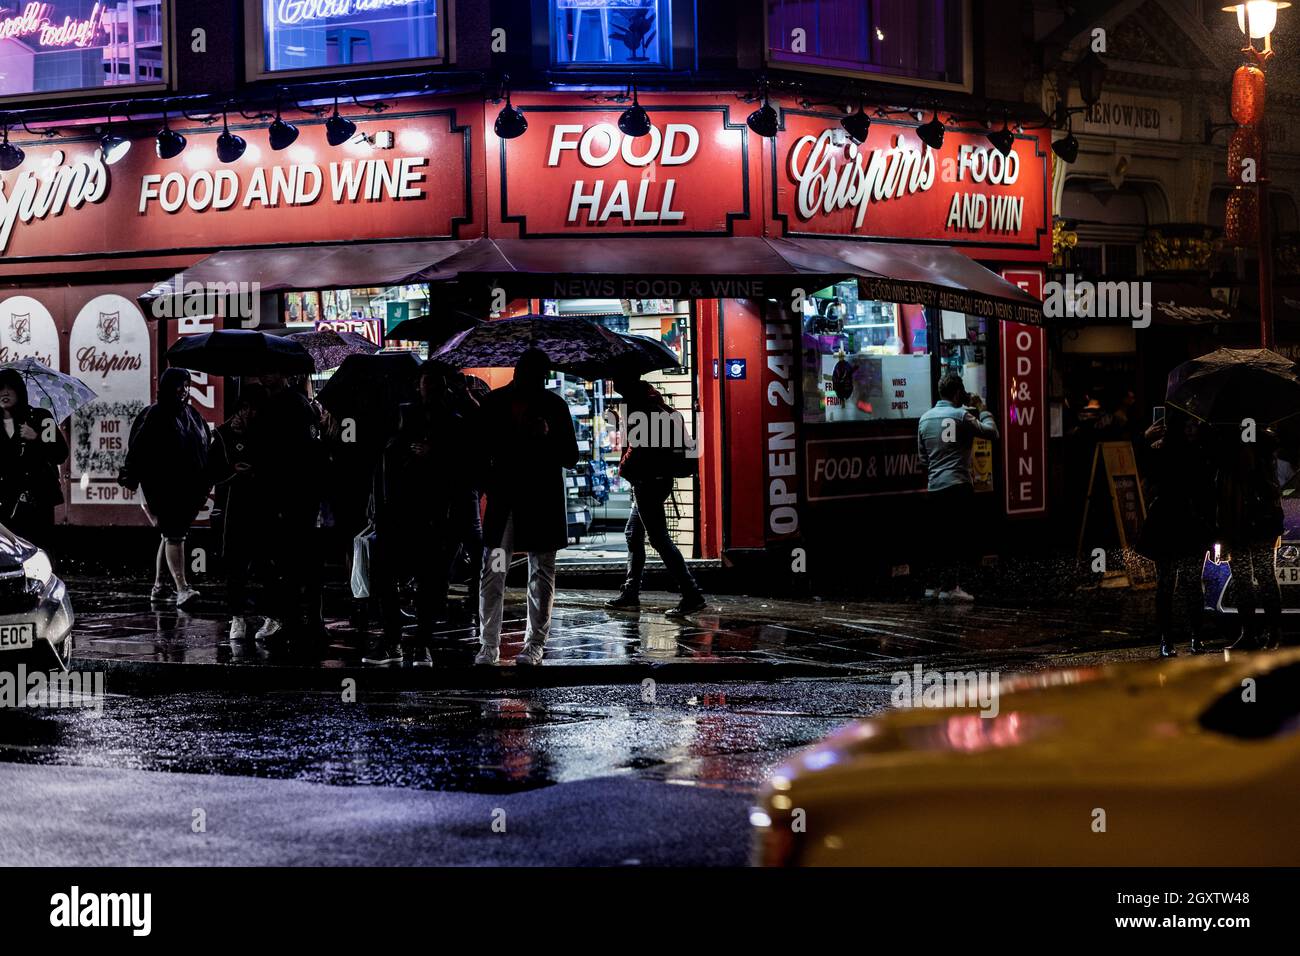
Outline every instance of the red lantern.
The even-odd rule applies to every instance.
[[[1265,107],[1265,73],[1258,67],[1250,63],[1238,67],[1233,76],[1231,99],[1231,112],[1234,120],[1239,124],[1245,126],[1255,125],[1263,120]]]
[[[1229,194],[1225,211],[1225,239],[1231,245],[1240,247],[1253,245],[1257,239],[1258,217],[1257,192],[1252,188],[1238,186]]]
[[[1249,181],[1244,181],[1247,186],[1258,181],[1263,174],[1262,165],[1264,152],[1263,147],[1262,127],[1240,127],[1233,132],[1228,148],[1228,176],[1234,185],[1243,185],[1243,160],[1253,160]]]

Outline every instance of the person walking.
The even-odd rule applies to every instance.
[[[443,449],[447,460],[462,463],[449,472],[448,548],[446,576],[448,587],[463,557],[468,572],[469,592],[465,606],[460,611],[460,618],[470,620],[476,627],[478,620],[478,588],[481,577],[483,554],[482,499],[475,470],[467,466],[475,453],[477,424],[481,406],[470,389],[471,376],[461,373],[453,373],[447,376],[448,399],[450,406],[449,427]]]
[[[171,575],[178,607],[198,597],[198,591],[190,587],[186,579],[185,537],[206,502],[210,485],[207,465],[209,441],[207,427],[190,402],[190,372],[173,366],[159,376],[157,402],[145,410],[131,434],[121,482],[125,487],[142,490],[146,514],[162,535],[155,563],[155,579],[150,598],[156,602],[165,598],[164,567]]]
[[[1175,408],[1168,409],[1166,416],[1146,430],[1145,437],[1151,450],[1152,493],[1147,515],[1135,550],[1156,563],[1156,623],[1161,657],[1177,656],[1173,616],[1176,601],[1182,605],[1188,620],[1192,654],[1201,653],[1202,571],[1206,551],[1213,542],[1215,500],[1213,462],[1209,458],[1199,422]]]
[[[673,490],[675,478],[689,476],[691,462],[686,453],[684,419],[667,404],[659,392],[638,376],[624,374],[614,378],[614,388],[626,401],[624,432],[628,437],[620,462],[619,475],[632,485],[633,506],[625,530],[629,556],[626,578],[618,596],[605,605],[614,610],[639,609],[639,596],[646,559],[646,541],[653,546],[673,580],[681,597],[678,604],[666,612],[669,617],[683,618],[706,607],[707,603],[682,554],[672,539],[668,526],[665,505]]]
[[[408,664],[427,665],[432,663],[429,643],[439,622],[445,620],[449,569],[449,516],[454,476],[458,469],[447,453],[454,419],[443,366],[426,361],[419,378],[419,402],[402,405],[399,433],[390,441],[381,460],[375,496],[377,559],[383,640],[362,659],[364,663],[385,664],[400,658]],[[403,616],[400,604],[400,582],[415,580],[417,639],[414,643],[402,641]]]
[[[247,619],[253,610],[248,591],[249,571],[265,546],[263,539],[265,520],[253,483],[254,452],[248,434],[267,393],[257,384],[248,384],[241,389],[237,409],[228,420],[214,430],[209,456],[211,480],[215,486],[221,526],[222,560],[225,575],[227,608],[230,616],[229,640],[233,645],[246,639]]]
[[[481,404],[478,433],[485,438],[481,450],[487,506],[485,525],[485,554],[480,587],[480,649],[474,663],[492,665],[498,664],[505,585],[511,557],[516,550],[528,553],[528,617],[524,648],[516,657],[517,665],[540,665],[550,628],[554,597],[556,552],[568,544],[567,505],[563,469],[577,464],[579,452],[570,412],[563,398],[545,388],[551,364],[543,351],[529,348],[518,360],[512,382],[486,395]]]
[[[971,475],[971,451],[976,438],[996,440],[999,434],[994,418],[978,395],[968,397],[960,374],[949,372],[939,382],[939,402],[920,417],[918,428],[918,446],[920,463],[927,473],[927,504],[932,523],[931,545],[941,556],[934,563],[937,589],[928,589],[925,595],[943,601],[970,603],[975,598],[960,587],[960,569],[969,556],[969,542],[979,537],[965,526],[955,536],[950,531],[954,519],[969,519],[974,507],[974,492]]]
[[[4,367],[0,372],[0,488],[0,523],[10,531],[49,552],[54,524],[54,508],[64,501],[58,468],[70,456],[67,441],[50,411],[30,406],[25,381],[19,371]]]
[[[1216,510],[1217,538],[1228,550],[1237,599],[1238,615],[1242,625],[1238,639],[1230,646],[1234,650],[1248,650],[1279,646],[1281,642],[1281,594],[1275,571],[1274,552],[1277,540],[1283,529],[1283,515],[1276,460],[1277,440],[1271,429],[1262,429],[1250,440],[1235,426],[1220,426],[1217,435]],[[1263,628],[1259,624],[1255,612],[1262,607],[1264,614]]]
[[[269,373],[245,378],[245,384],[256,383],[265,389],[265,397],[248,431],[252,457],[252,490],[259,499],[271,574],[267,586],[268,617],[255,636],[265,641],[285,630],[294,635],[302,635],[316,615],[308,608],[308,621],[304,621],[304,597],[312,593],[308,575],[314,573],[311,535],[319,513],[319,438],[315,431],[318,418],[306,396],[292,387],[283,374]]]

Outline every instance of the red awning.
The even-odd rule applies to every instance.
[[[227,283],[256,283],[262,292],[356,288],[420,283],[428,281],[420,277],[430,266],[472,246],[475,240],[445,240],[447,241],[355,243],[340,245],[303,246],[223,251],[210,255],[152,289],[142,299],[147,300],[174,293],[191,283],[211,288]]]
[[[489,239],[399,243],[356,243],[343,246],[308,246],[216,253],[151,291],[145,299],[175,292],[187,283],[257,282],[263,292],[303,289],[334,289],[430,282],[486,282],[504,288],[510,296],[553,298],[787,298],[796,287],[812,292],[836,281],[857,278],[870,298],[909,304],[918,304],[1027,323],[1041,323],[1041,305],[1024,291],[958,252],[947,247],[826,240],[747,237],[588,237],[557,239]]]

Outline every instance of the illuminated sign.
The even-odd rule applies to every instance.
[[[0,39],[20,39],[46,47],[72,47],[84,48],[93,44],[102,28],[103,8],[101,3],[95,3],[89,16],[82,19],[65,15],[61,23],[57,22],[53,4],[46,2],[31,2],[13,15],[0,18]],[[9,8],[0,7],[0,14],[4,14]]]
[[[421,0],[278,0],[276,11],[277,18],[280,23],[289,26],[300,24],[309,21],[342,17],[350,17],[394,7],[407,7],[417,5]]]
[[[267,73],[411,60],[436,60],[442,56],[440,37],[442,0],[261,0],[259,16],[262,39],[262,66]]]

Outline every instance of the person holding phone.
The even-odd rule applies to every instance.
[[[971,473],[971,456],[975,438],[995,440],[1000,436],[994,419],[978,395],[968,395],[960,374],[948,371],[939,383],[940,399],[933,408],[923,414],[918,424],[918,446],[920,463],[927,473],[927,503],[933,526],[929,541],[936,552],[932,565],[935,587],[926,590],[926,596],[959,603],[972,603],[975,598],[961,587],[959,579],[961,566],[969,560],[972,540],[978,536],[966,527],[953,536],[949,529],[953,520],[971,515],[974,510],[974,490]]]

